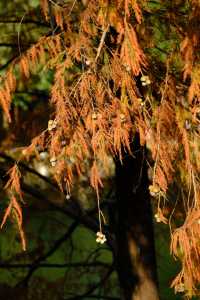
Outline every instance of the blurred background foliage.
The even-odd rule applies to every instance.
[[[77,295],[85,295],[90,289],[94,289],[93,298],[97,295],[96,299],[120,299],[119,285],[116,272],[113,271],[112,275],[104,282],[103,278],[113,262],[112,254],[108,246],[99,246],[95,240],[95,233],[78,224],[71,236],[67,238],[66,233],[74,221],[66,215],[51,208],[45,203],[37,203],[42,201],[47,202],[45,198],[37,200],[30,198],[26,199],[25,220],[25,231],[28,244],[28,250],[24,253],[21,249],[21,242],[18,236],[18,230],[11,224],[7,224],[1,232],[0,239],[0,270],[0,291],[4,290],[5,299],[16,299],[16,293],[19,293],[19,299],[57,299],[82,299]],[[155,223],[156,239],[156,248],[158,272],[161,300],[176,299],[182,299],[181,295],[174,295],[173,290],[169,288],[171,282],[174,276],[179,269],[179,266],[170,255],[169,250],[169,233],[164,225]],[[36,270],[30,275],[30,271],[34,266],[36,262]],[[21,283],[28,288],[23,289],[19,288]],[[90,294],[83,299],[91,299]],[[46,259],[41,259],[47,255]],[[99,284],[102,280],[104,284]],[[56,242],[61,239],[60,243]],[[54,246],[59,243],[58,247]]]

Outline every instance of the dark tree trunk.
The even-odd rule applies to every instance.
[[[138,138],[136,138],[132,146],[133,156],[126,154],[123,163],[116,161],[116,191],[117,205],[116,209],[117,213],[116,222],[116,227],[117,255],[116,259],[119,279],[122,292],[122,298],[128,300],[155,300],[159,299],[158,295],[154,238],[152,215],[149,191],[148,190],[148,184],[147,168],[144,156],[144,148],[140,147]]]

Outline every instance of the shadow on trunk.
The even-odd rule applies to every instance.
[[[139,138],[137,137],[132,146],[133,155],[124,155],[123,163],[116,161],[116,168],[116,222],[115,226],[117,245],[117,255],[116,260],[119,279],[122,292],[122,298],[128,300],[155,300],[159,299],[158,292],[156,265],[153,226],[152,215],[149,191],[148,190],[148,184],[147,168],[144,156],[145,149],[139,145]]]

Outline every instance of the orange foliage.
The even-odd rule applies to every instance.
[[[90,183],[97,193],[99,201],[99,191],[102,186],[101,168],[106,169],[109,156],[118,156],[122,161],[124,152],[132,153],[130,145],[134,140],[135,133],[139,133],[141,144],[146,146],[150,151],[154,162],[152,183],[152,187],[158,191],[154,195],[165,198],[168,188],[176,175],[187,196],[183,201],[187,210],[185,224],[173,232],[171,248],[173,254],[182,260],[182,270],[173,283],[177,290],[180,286],[186,290],[195,290],[195,285],[200,282],[200,274],[195,264],[200,261],[200,253],[198,237],[199,233],[200,204],[199,181],[200,166],[199,146],[200,122],[198,117],[200,93],[199,32],[196,25],[199,21],[200,9],[198,0],[190,1],[189,21],[183,29],[172,16],[171,10],[167,16],[176,28],[179,41],[180,53],[176,53],[182,68],[178,74],[172,70],[174,49],[169,54],[165,63],[152,63],[150,54],[145,50],[146,44],[154,45],[150,31],[143,19],[143,11],[147,1],[128,0],[104,1],[90,1],[68,1],[64,4],[51,4],[51,13],[54,18],[58,31],[52,35],[43,37],[20,57],[14,60],[3,81],[0,91],[0,102],[7,118],[11,122],[10,113],[11,97],[16,88],[15,69],[19,68],[21,75],[28,79],[38,66],[54,70],[54,80],[51,90],[50,104],[53,109],[51,126],[34,139],[29,147],[23,150],[22,159],[38,152],[37,148],[45,146],[50,155],[55,177],[61,189],[65,186],[69,192],[75,173],[81,175],[85,170],[84,165],[87,160],[90,164]],[[10,178],[6,186],[11,192],[11,199],[3,220],[2,226],[12,211],[17,221],[22,241],[25,249],[25,242],[22,227],[21,209],[17,201],[17,195],[22,198],[19,179],[20,175],[15,165],[9,173]],[[41,0],[41,6],[45,19],[49,21],[49,5],[47,0]],[[168,224],[159,206],[159,219]],[[150,15],[150,9],[146,8],[145,14]]]

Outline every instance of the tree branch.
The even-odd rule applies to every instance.
[[[46,195],[43,195],[42,192],[35,189],[24,183],[21,184],[22,190],[27,193],[38,199],[44,199],[44,198],[48,200],[48,203],[51,208],[61,212],[62,213],[66,214],[70,217],[94,232],[97,232],[99,229],[99,225],[97,220],[93,217],[91,216],[93,215],[97,212],[98,208],[99,207],[96,207],[88,212],[87,213],[83,213],[78,205],[78,202],[74,199],[73,198],[70,202],[66,202],[65,206],[60,206],[55,204],[55,201],[53,202],[47,199]],[[33,174],[34,174],[52,186],[52,187],[60,192],[60,191],[57,185],[53,183],[50,179],[42,175],[32,168],[31,168],[22,162],[18,162],[19,167],[23,168],[27,171]],[[109,232],[108,230],[105,230],[106,235],[107,239],[107,244],[110,248],[114,255],[115,255],[116,251],[115,241],[114,241],[113,237]],[[17,162],[11,157],[1,152],[0,156],[13,164]],[[0,176],[2,177],[2,180],[6,181],[4,176],[5,172],[1,172]],[[108,203],[105,201],[101,203],[101,208]]]
[[[79,223],[78,221],[74,221],[70,226],[65,234],[62,236],[57,240],[56,241],[51,249],[34,261],[28,273],[24,279],[16,285],[28,285],[28,283],[34,272],[38,269],[38,264],[39,266],[40,262],[45,260],[55,252],[71,235],[77,227]]]
[[[21,162],[17,162],[18,166],[21,167],[25,170],[32,174],[36,175],[38,177],[52,186],[58,190],[58,189],[57,185],[52,182],[52,180],[51,180],[47,177],[41,174],[34,169],[26,165],[25,163]],[[17,161],[10,156],[2,152],[0,152],[0,157],[3,158],[12,164],[15,164],[16,162]]]
[[[98,283],[94,285],[89,289],[84,294],[75,296],[74,297],[59,299],[62,300],[78,300],[84,298],[86,298],[91,295],[94,291],[105,283],[113,272],[114,270],[113,266],[111,266],[109,270],[108,270],[104,276]]]
[[[16,55],[12,57],[6,62],[6,63],[0,66],[0,71],[1,71],[7,67],[8,67],[8,65],[14,61],[18,56]]]
[[[70,202],[66,202],[65,206],[60,206],[55,204],[56,200],[54,203],[46,198],[46,195],[44,195],[40,192],[29,186],[23,183],[22,184],[22,190],[29,194],[38,199],[44,199],[44,198],[48,200],[48,203],[49,207],[60,212],[65,214],[78,222],[83,225],[87,228],[96,233],[99,229],[99,227],[98,220],[91,216],[94,215],[97,211],[97,207],[96,207],[88,212],[87,214],[82,212],[76,200],[75,199]],[[114,255],[116,251],[115,241],[113,237],[109,232],[108,230],[105,230],[106,235],[107,239],[107,244],[113,253]],[[106,204],[105,202],[101,204]]]
[[[98,262],[93,262],[89,263],[85,262],[69,263],[62,263],[64,264],[56,263],[40,263],[37,265],[37,269],[40,268],[77,268],[82,267],[86,268],[97,267],[110,267],[110,264],[96,261]],[[30,269],[33,267],[33,263],[23,264],[19,264],[12,263],[14,264],[8,263],[0,263],[0,269]]]

